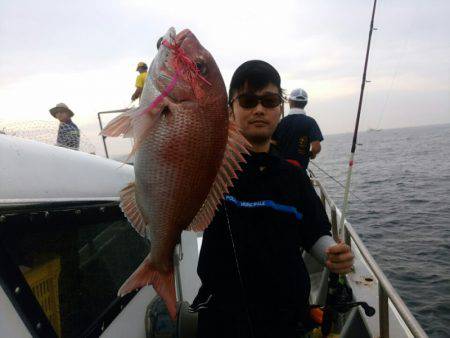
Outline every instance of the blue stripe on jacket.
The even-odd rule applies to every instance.
[[[225,199],[226,201],[230,202],[239,207],[248,208],[255,208],[266,207],[274,209],[274,210],[286,213],[290,213],[294,215],[297,220],[301,220],[303,216],[295,207],[281,204],[275,202],[271,200],[264,200],[251,202],[245,201],[239,201],[234,197],[226,194]]]

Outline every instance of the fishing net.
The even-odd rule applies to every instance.
[[[55,122],[38,120],[14,122],[15,121],[4,121],[0,120],[0,133],[26,139],[28,139],[52,145],[56,145],[81,151],[88,153],[95,154],[95,147],[88,138],[88,137],[81,132],[82,131],[76,132],[74,130],[63,125],[61,136],[57,141],[59,127],[59,123]],[[78,143],[79,145],[77,150]]]

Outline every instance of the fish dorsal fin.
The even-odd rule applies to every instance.
[[[143,216],[137,205],[135,191],[135,183],[133,182],[128,184],[125,188],[121,190],[120,195],[121,201],[120,206],[126,217],[133,227],[142,237],[146,237],[146,226],[147,222],[145,221]]]
[[[248,154],[248,150],[251,146],[238,130],[236,124],[230,120],[228,130],[228,139],[224,154],[224,157],[220,168],[208,194],[203,204],[187,229],[194,231],[203,231],[210,224],[219,205],[225,193],[228,193],[228,188],[233,186],[232,179],[237,178],[236,171],[238,170],[242,170],[239,163],[246,162],[242,154]]]

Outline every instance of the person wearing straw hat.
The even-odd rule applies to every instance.
[[[304,109],[308,102],[308,96],[305,90],[298,88],[292,91],[289,97],[289,101],[290,109],[288,115],[281,120],[272,138],[277,147],[282,157],[288,159],[296,161],[306,170],[310,159],[314,159],[321,150],[321,146],[320,142],[324,140],[320,129],[316,121],[311,117],[307,116]]]
[[[66,104],[62,103],[58,103],[55,107],[51,108],[49,111],[52,116],[60,121],[57,138],[56,145],[62,147],[69,148],[75,150],[79,150],[80,138],[80,132],[78,127],[73,123],[71,119],[75,114],[70,110]]]
[[[131,98],[132,102],[133,101],[137,99],[140,98],[147,76],[147,72],[148,68],[147,64],[143,62],[139,62],[136,69],[139,73],[140,74],[136,77],[136,81],[135,83],[136,89]]]

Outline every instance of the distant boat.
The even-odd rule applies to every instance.
[[[380,128],[369,128],[368,127],[367,132],[377,132],[383,130]]]

